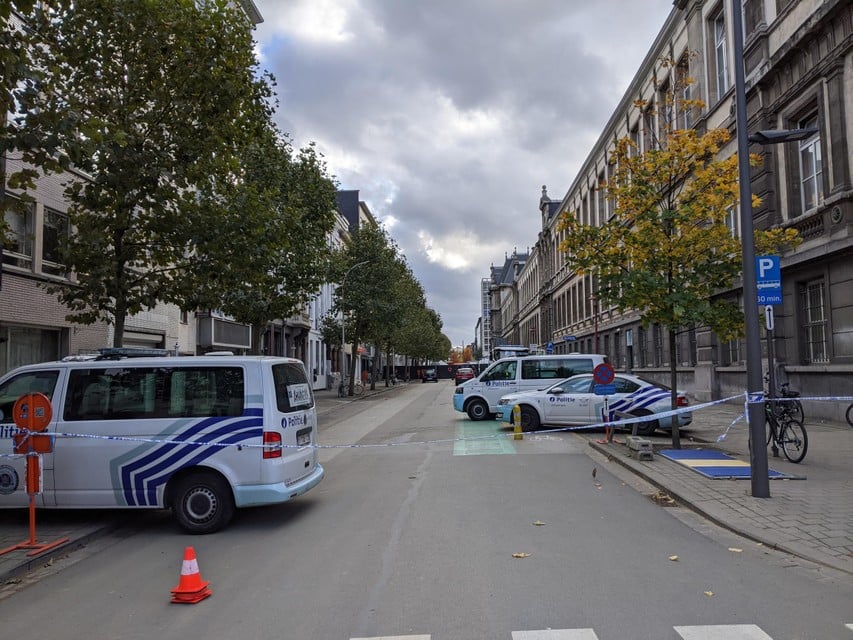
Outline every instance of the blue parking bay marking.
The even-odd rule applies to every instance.
[[[472,423],[465,421],[459,424],[454,445],[453,455],[457,456],[472,455],[500,455],[517,453],[501,422],[487,421]]]
[[[717,479],[748,479],[752,476],[749,462],[734,458],[720,451],[705,449],[687,449],[675,450],[667,449],[659,451],[660,455],[668,459],[685,466],[707,477]],[[767,472],[770,479],[804,479],[804,476],[796,476],[770,469]]]

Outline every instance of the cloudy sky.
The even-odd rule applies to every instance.
[[[534,244],[540,228],[538,202],[544,184],[550,197],[561,200],[670,12],[673,0],[254,0],[264,19],[255,32],[262,67],[275,74],[279,101],[278,124],[300,146],[314,140],[342,189],[355,189],[398,244],[426,292],[429,306],[440,312],[446,334],[455,346],[472,342],[479,309],[479,282],[514,249],[525,251]]]

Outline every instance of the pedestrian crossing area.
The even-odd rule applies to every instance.
[[[734,625],[713,625],[679,626],[672,627],[682,640],[774,640],[771,636],[764,632],[759,626],[751,624],[738,624]],[[575,629],[555,629],[516,631],[511,632],[510,640],[601,640],[593,629],[585,628]],[[415,635],[377,636],[370,637],[350,638],[350,640],[436,640],[429,634]],[[851,640],[853,640],[853,622],[844,625],[851,633]]]

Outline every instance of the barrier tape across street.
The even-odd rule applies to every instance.
[[[360,444],[356,443],[328,445],[313,443],[308,445],[262,444],[209,442],[201,440],[183,440],[61,432],[52,433],[38,432],[29,432],[24,429],[17,432],[26,434],[24,441],[31,435],[47,435],[52,438],[87,438],[91,439],[140,443],[224,447],[256,448],[271,451],[282,449],[350,449],[385,448],[405,446],[442,444],[513,437],[513,432],[458,438],[451,438],[391,443]],[[732,427],[742,420],[748,424],[748,404],[764,403],[764,393],[742,394],[674,410],[643,416],[639,416],[606,422],[600,422],[586,425],[562,427],[525,432],[526,435],[549,434],[563,432],[583,431],[652,421],[685,413],[692,413],[744,397],[744,412],[737,416],[721,435],[717,436],[717,442],[723,441]],[[828,396],[826,397],[773,398],[773,402],[816,401],[831,401],[848,402],[853,401],[853,396]],[[20,458],[27,454],[14,454],[0,453],[0,458]]]

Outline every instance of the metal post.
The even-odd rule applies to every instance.
[[[749,426],[752,497],[770,498],[767,450],[764,445],[766,425],[763,403],[753,401],[763,393],[761,346],[759,328],[753,218],[752,214],[748,130],[743,49],[742,0],[732,0],[733,35],[735,84],[737,145],[739,174],[740,212],[742,243],[743,294],[746,335],[747,390],[749,397],[747,412]]]

